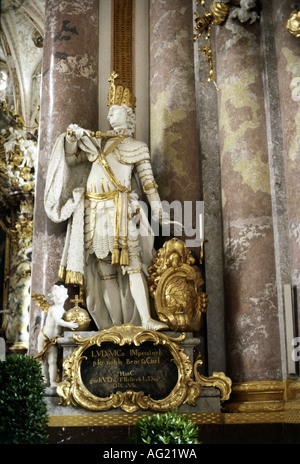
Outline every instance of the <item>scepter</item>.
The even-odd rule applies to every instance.
[[[95,131],[88,131],[90,132],[85,131],[84,133],[83,131],[83,135],[88,136],[99,138],[124,138],[124,134],[123,130],[120,134],[115,134],[98,131],[94,132]],[[68,134],[69,135],[71,136],[76,135],[76,132],[74,131],[69,131]]]

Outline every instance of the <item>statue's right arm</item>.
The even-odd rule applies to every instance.
[[[70,156],[75,155],[78,149],[78,141],[75,136],[71,135],[70,135],[67,133],[65,137],[65,151],[67,156]]]
[[[62,327],[67,327],[73,329],[74,329],[78,327],[78,323],[77,323],[74,321],[65,321],[63,318],[64,311],[63,308],[57,308],[54,306],[52,306],[51,310],[52,312],[51,313],[52,317],[56,324]]]
[[[70,125],[67,130],[65,138],[65,149],[66,161],[69,166],[80,164],[86,161],[86,156],[84,152],[78,147],[78,142],[80,138],[83,134],[83,130],[77,126],[74,131],[75,125]]]

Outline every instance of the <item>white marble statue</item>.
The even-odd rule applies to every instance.
[[[69,221],[59,275],[66,283],[84,285],[88,310],[100,331],[114,324],[131,323],[152,330],[168,329],[167,325],[150,317],[148,288],[144,273],[152,262],[154,237],[145,214],[139,204],[139,185],[144,191],[156,217],[165,223],[169,221],[163,213],[151,167],[149,150],[145,143],[135,140],[132,136],[135,129],[135,118],[128,90],[122,84],[116,85],[116,75],[112,75],[111,82],[108,119],[112,127],[108,134],[98,135],[72,124],[57,140],[50,159],[45,192],[45,209],[49,218],[55,222]]]
[[[246,22],[250,20],[250,24],[254,23],[259,17],[259,16],[255,10],[256,4],[256,0],[240,0],[240,2],[239,6],[237,6],[233,7],[229,15],[229,19],[234,19],[236,18],[242,23]]]
[[[64,304],[68,296],[67,288],[62,285],[53,285],[51,297],[53,304],[48,306],[46,310],[47,314],[45,324],[38,338],[38,354],[36,358],[42,361],[42,372],[46,385],[53,388],[57,386],[56,378],[57,376],[57,366],[58,350],[56,343],[57,338],[61,335],[63,326],[72,330],[77,329],[78,325],[75,321],[67,322],[63,318],[66,312],[64,308]]]

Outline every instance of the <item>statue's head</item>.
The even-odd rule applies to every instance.
[[[51,295],[54,303],[57,304],[64,304],[68,297],[68,292],[67,288],[63,285],[60,285],[56,284],[52,287],[52,293]]]
[[[124,131],[124,135],[132,135],[135,130],[135,116],[131,108],[125,105],[112,105],[109,110],[108,115],[108,119],[113,129],[117,131]]]
[[[134,111],[136,99],[128,86],[121,81],[117,73],[113,71],[108,81],[111,83],[108,95],[108,100],[107,104],[109,108],[108,119],[113,129],[118,131],[123,130],[125,135],[132,135],[135,129],[135,118]]]

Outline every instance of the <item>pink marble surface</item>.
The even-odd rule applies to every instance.
[[[54,142],[61,133],[66,131],[69,124],[74,123],[82,127],[93,130],[98,128],[98,81],[97,77],[98,69],[98,0],[76,0],[72,2],[51,0],[47,2],[43,63],[43,79],[41,99],[39,142],[39,160],[36,184],[33,248],[32,279],[32,293],[41,293],[47,296],[57,279],[61,255],[63,247],[66,224],[54,224],[46,217],[44,209],[44,189],[48,164]],[[31,344],[29,351],[34,352],[36,348],[36,338],[44,315],[32,300],[31,310],[30,337]]]
[[[179,201],[183,212],[188,209],[189,218],[192,230],[198,227],[196,215],[196,202],[202,200],[201,171],[201,164],[199,146],[199,137],[197,125],[194,69],[193,30],[193,6],[192,2],[157,0],[150,0],[150,19],[149,38],[150,42],[150,146],[153,169],[161,199],[170,202]],[[179,237],[186,241],[195,237],[186,226]],[[192,252],[198,257],[200,248],[196,246],[191,246]],[[157,240],[157,247],[162,246],[163,240]],[[190,206],[184,205],[188,201],[192,202]]]
[[[280,346],[277,307],[276,276],[274,253],[274,242],[265,111],[264,94],[260,56],[260,23],[243,25],[237,21],[228,21],[217,33],[217,70],[219,91],[219,132],[221,155],[221,166],[224,248],[225,269],[227,346],[228,372],[233,381],[267,380],[281,378]]]
[[[175,200],[199,200],[201,193],[200,170],[198,138],[196,116],[195,84],[193,59],[193,37],[191,33],[193,26],[193,15],[192,2],[157,0],[159,1],[150,1],[150,91],[151,113],[151,149],[154,169],[163,199],[170,201]]]
[[[282,117],[282,129],[284,148],[285,173],[287,200],[287,207],[289,222],[287,225],[289,230],[289,242],[291,258],[291,281],[298,294],[300,290],[300,213],[299,209],[300,199],[300,190],[299,186],[300,170],[300,142],[299,138],[300,124],[300,55],[299,40],[286,31],[285,27],[286,21],[293,10],[292,5],[295,3],[290,0],[284,0],[274,7],[273,14],[274,26],[274,37],[276,46],[277,58],[277,69],[280,97],[280,106]],[[297,307],[298,333],[300,328],[299,316],[300,312],[300,298],[296,298]]]

